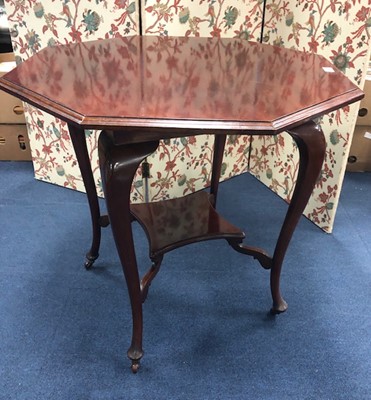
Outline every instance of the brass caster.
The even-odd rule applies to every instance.
[[[133,360],[132,362],[131,369],[133,374],[136,374],[138,371],[140,367],[140,363],[139,360]]]
[[[92,267],[95,261],[98,257],[98,255],[96,256],[91,256],[88,254],[87,253],[86,258],[84,264],[85,269],[88,270]]]
[[[91,269],[92,265],[93,267],[94,261],[93,259],[93,261],[91,260],[86,260],[84,264],[85,269],[87,270]]]

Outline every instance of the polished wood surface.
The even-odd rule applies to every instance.
[[[209,195],[205,192],[200,191],[181,198],[152,203],[136,204],[131,204],[131,211],[135,218],[143,227],[147,235],[150,246],[150,258],[154,258],[167,252],[182,246],[200,241],[215,239],[237,240],[237,242],[242,242],[246,235],[238,228],[234,226],[219,215],[211,204]]]
[[[0,88],[15,94],[24,100],[61,118],[85,127],[135,127],[164,128],[251,130],[270,133],[284,130],[362,98],[362,92],[328,61],[321,56],[237,39],[134,36],[45,48],[37,54],[0,79]]]

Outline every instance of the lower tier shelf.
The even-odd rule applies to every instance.
[[[131,212],[133,216],[143,228],[147,236],[150,247],[150,255],[151,259],[156,258],[173,249],[189,244],[202,241],[216,239],[225,239],[236,243],[241,243],[245,237],[245,233],[221,217],[215,210],[210,201],[210,194],[204,191],[200,191],[181,198],[167,200],[154,203],[131,204]]]

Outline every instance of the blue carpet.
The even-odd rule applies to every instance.
[[[138,375],[131,374],[126,352],[130,342],[131,321],[128,299],[121,269],[109,228],[104,230],[100,257],[91,271],[85,271],[82,265],[84,255],[90,244],[90,219],[85,195],[33,180],[32,164],[0,162],[0,399],[69,399],[202,399],[335,399],[371,399],[371,261],[371,174],[347,174],[332,236],[325,234],[303,217],[286,256],[282,279],[282,291],[290,307],[286,313],[275,318],[266,314],[270,307],[269,275],[253,259],[234,252],[224,241],[206,242],[182,248],[166,255],[162,269],[152,285],[144,309],[144,358]],[[249,243],[272,250],[286,209],[286,204],[248,174],[231,180],[221,185],[218,208],[225,217],[246,231]],[[147,246],[143,232],[134,224],[138,260],[143,270],[149,267]]]

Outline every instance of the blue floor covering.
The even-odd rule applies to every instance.
[[[144,309],[144,356],[139,374],[131,374],[126,352],[130,342],[131,316],[127,292],[110,230],[104,229],[99,258],[91,271],[83,270],[83,256],[90,244],[89,212],[84,194],[33,180],[32,163],[0,163],[0,400],[65,399],[129,399],[174,400],[178,399],[371,400],[371,173],[347,173],[332,234],[325,234],[305,218],[301,219],[285,260],[282,277],[282,291],[290,307],[286,313],[273,318],[267,312],[271,305],[268,271],[263,270],[255,260],[235,252],[223,241],[211,241],[180,248],[166,255],[161,270],[152,285]],[[287,205],[250,175],[242,175],[221,185],[218,208],[223,216],[245,230],[249,243],[272,251]],[[138,261],[143,271],[149,266],[147,244],[142,230],[134,224]]]

